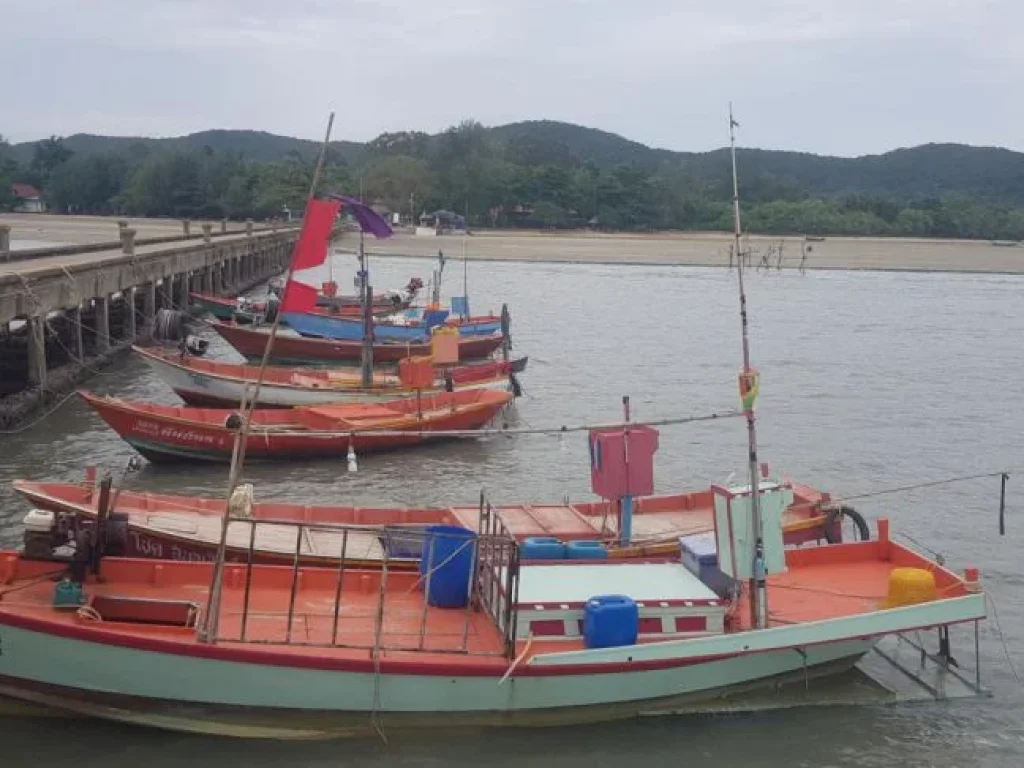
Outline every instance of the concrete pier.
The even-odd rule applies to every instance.
[[[119,240],[103,251],[84,246],[79,253],[67,246],[55,247],[51,255],[38,248],[22,259],[17,251],[0,254],[0,396],[0,429],[17,422],[66,393],[98,366],[152,331],[156,311],[162,306],[176,309],[187,308],[192,289],[232,295],[286,270],[299,231],[293,228],[254,233],[248,223],[242,232],[227,232],[224,223],[215,237],[210,224],[204,224],[202,239],[139,243],[130,222],[117,222]],[[0,224],[0,251],[8,250],[7,227]],[[183,234],[188,237],[188,223],[182,222]]]

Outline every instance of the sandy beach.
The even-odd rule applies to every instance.
[[[728,266],[732,237],[726,233],[603,234],[583,232],[554,233],[478,230],[464,240],[459,236],[424,237],[400,232],[386,240],[366,239],[366,249],[371,255],[434,257],[441,248],[449,257],[461,258],[464,247],[468,259],[546,262]],[[1024,274],[1024,245],[998,246],[985,241],[831,237],[806,241],[801,237],[774,237],[752,236],[744,239],[752,252],[751,262],[754,267],[766,257],[772,268],[778,268],[780,245],[782,269],[797,269],[802,264],[809,269],[931,271]],[[117,217],[2,214],[0,224],[11,225],[12,249],[62,244],[111,241],[117,239]],[[182,225],[178,220],[126,218],[141,238],[180,234]],[[358,247],[356,234],[347,233],[336,242],[340,249],[353,251]],[[243,229],[243,223],[230,222],[229,230]],[[192,224],[193,233],[200,231],[200,221]]]
[[[402,233],[383,241],[366,239],[366,249],[373,256],[435,256],[440,248],[450,257],[461,258],[463,249],[470,260],[539,261],[552,262],[712,266],[728,266],[733,237],[724,233],[662,233],[649,235],[572,233],[562,234],[478,231],[467,238],[464,246],[461,236],[420,237]],[[986,241],[935,240],[830,237],[819,241],[805,241],[798,237],[769,237],[751,236],[743,242],[752,251],[751,266],[757,266],[765,256],[773,269],[778,267],[780,244],[782,251],[781,264],[783,269],[797,269],[802,263],[808,269],[976,272],[1024,274],[1024,246],[996,246]],[[337,244],[344,251],[358,248],[357,235],[347,233]]]

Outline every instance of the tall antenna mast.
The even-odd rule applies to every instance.
[[[463,277],[463,295],[465,299],[468,313],[468,273],[467,250],[467,245],[469,221],[469,207],[467,198],[465,202],[465,227],[463,234],[462,251],[464,272]]]
[[[767,626],[768,609],[760,496],[754,404],[758,390],[758,373],[751,367],[747,307],[743,277],[744,255],[741,249],[742,232],[740,210],[736,156],[735,129],[740,124],[734,119],[731,101],[729,107],[729,124],[733,187],[734,232],[742,333],[743,370],[740,376],[740,391],[748,429],[749,462],[752,521],[751,529],[755,544],[753,575],[748,584],[752,627],[763,628]]]
[[[247,404],[248,386],[244,387],[239,409],[242,417],[241,424],[235,438],[227,488],[227,499],[220,537],[203,625],[199,633],[200,640],[207,642],[215,640],[217,633],[227,534],[231,515],[230,500],[240,478],[245,456],[247,440],[250,431],[253,411],[258,401],[263,380],[280,325],[282,312],[278,312],[275,316],[269,333],[251,398]],[[315,168],[306,204],[315,197],[321,179],[335,114],[331,111],[324,139]],[[285,282],[285,292],[294,275],[295,254],[301,242],[301,233],[296,241]],[[302,227],[309,223],[304,219]]]

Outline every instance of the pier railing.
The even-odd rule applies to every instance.
[[[375,654],[390,651],[419,651],[509,657],[515,649],[515,597],[518,592],[518,545],[489,506],[481,508],[480,531],[445,547],[446,557],[431,551],[448,534],[417,527],[363,526],[229,517],[228,551],[244,550],[244,563],[225,563],[214,642],[227,642],[368,650]],[[442,578],[446,564],[465,553],[470,552],[465,605],[455,608],[433,608],[428,600],[433,580]],[[420,566],[424,556],[432,568]],[[269,559],[281,564],[263,564]]]

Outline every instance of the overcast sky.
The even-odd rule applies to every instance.
[[[931,141],[1024,147],[1024,0],[489,0],[0,0],[0,72],[0,133],[15,141],[79,132],[124,135],[173,136],[211,128],[249,128],[308,138],[321,137],[329,110],[336,109],[335,139],[368,140],[383,131],[413,129],[435,132],[469,116],[489,125],[528,119],[556,119],[599,128],[654,146],[699,152],[727,142],[726,102],[734,100],[743,145],[847,155],[875,153]]]

